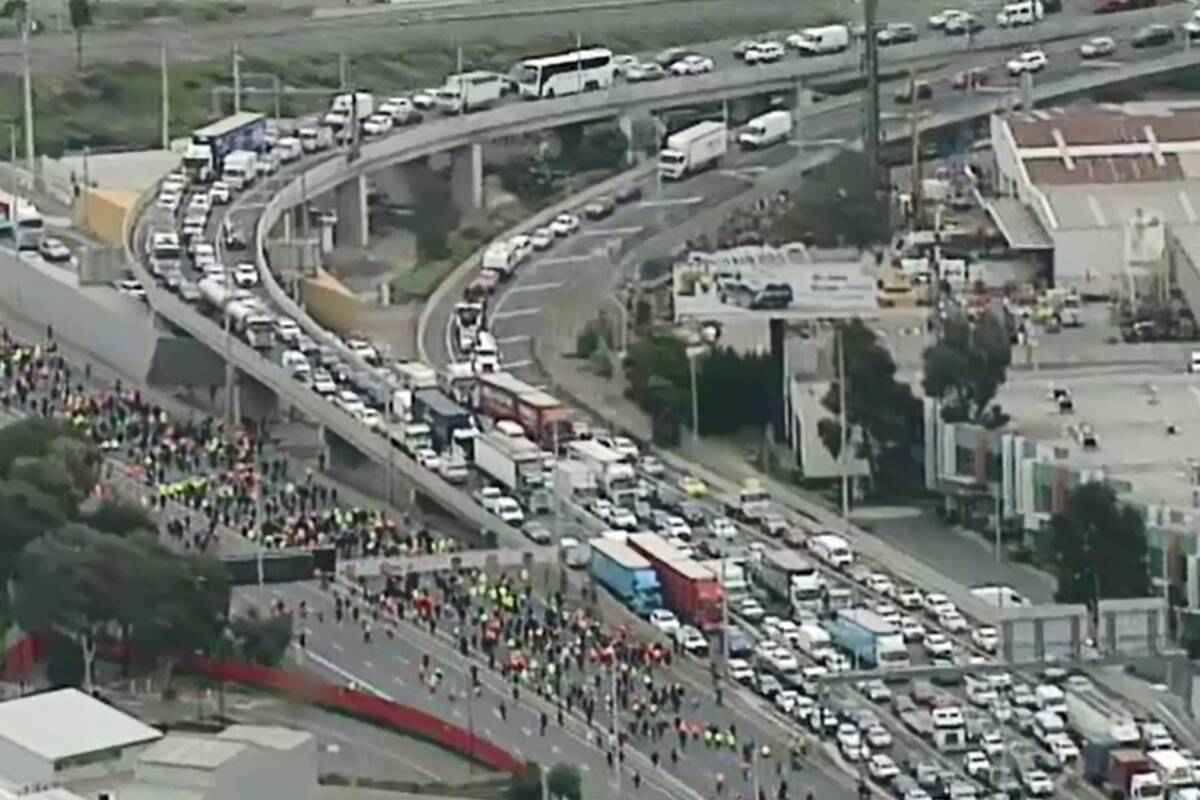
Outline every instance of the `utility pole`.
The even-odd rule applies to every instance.
[[[864,20],[864,56],[863,67],[866,74],[866,94],[864,106],[865,116],[863,130],[864,151],[871,169],[875,170],[879,163],[880,117],[878,58],[875,24],[876,13],[879,0],[863,0]]]
[[[170,128],[169,81],[167,63],[167,49],[165,42],[160,45],[161,96],[162,103],[161,116],[161,146],[164,151],[169,150],[170,144]]]
[[[23,72],[23,96],[24,118],[25,152],[27,169],[32,175],[35,171],[35,153],[31,66],[29,36],[30,21],[28,5],[21,20]]]
[[[347,58],[344,53],[339,53],[338,56],[339,82],[339,88],[341,91],[345,91],[347,86],[347,77],[348,69]]]
[[[239,46],[234,43],[232,54],[233,100],[233,113],[240,113],[241,109],[241,83]]]
[[[849,519],[850,502],[849,479],[847,457],[849,441],[846,406],[846,382],[844,348],[845,350],[844,322],[838,324],[836,339],[836,346],[838,358],[839,418],[839,435],[840,439],[839,456],[841,479],[841,515],[844,523],[848,523]]]

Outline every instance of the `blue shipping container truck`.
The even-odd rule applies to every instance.
[[[435,449],[442,451],[446,450],[452,441],[454,430],[471,427],[472,422],[470,412],[452,400],[439,389],[424,389],[413,393],[412,410],[414,420],[430,426]]]
[[[856,668],[878,668],[882,669],[906,667],[910,664],[909,653],[901,631],[871,610],[863,608],[850,608],[838,611],[836,617],[828,626],[832,643],[848,654]]]
[[[264,114],[251,112],[240,112],[196,130],[192,135],[192,144],[209,146],[212,150],[212,157],[218,171],[225,157],[233,152],[241,150],[260,152],[264,151],[268,128],[268,120]]]
[[[608,590],[636,614],[645,617],[655,610],[662,607],[662,595],[658,577],[649,561],[624,543],[613,539],[595,538],[589,542],[592,551],[589,563],[589,569],[594,579]]]

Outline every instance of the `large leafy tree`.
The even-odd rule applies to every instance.
[[[1101,482],[1089,482],[1076,487],[1069,495],[1065,508],[1051,519],[1051,545],[1058,584],[1056,598],[1059,602],[1095,604],[1098,599],[1140,597],[1150,595],[1147,544],[1143,518],[1135,508],[1118,501],[1111,487]]]
[[[804,179],[786,212],[773,223],[767,235],[774,241],[800,241],[821,246],[865,246],[886,241],[890,234],[889,208],[886,194],[880,191],[872,176],[873,172],[861,152],[845,151]]]
[[[948,422],[970,421],[994,427],[1003,423],[1005,417],[991,406],[999,388],[1004,384],[1011,361],[1011,345],[1009,335],[1002,322],[992,312],[985,312],[973,321],[962,315],[955,315],[944,322],[939,340],[925,349],[923,356],[924,369],[923,386],[926,395],[940,401],[942,417]]]
[[[842,324],[834,349],[835,360],[840,359],[844,367],[846,405],[845,418],[850,431],[844,438],[838,417],[841,413],[841,383],[836,377],[822,401],[823,406],[835,417],[822,420],[818,425],[818,435],[834,458],[840,457],[842,438],[857,441],[858,455],[867,461],[875,475],[880,475],[880,462],[888,454],[907,461],[909,451],[921,438],[921,407],[910,387],[896,378],[897,369],[890,353],[879,341],[874,331],[858,318]]]

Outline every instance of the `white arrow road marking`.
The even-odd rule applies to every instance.
[[[536,308],[509,311],[499,312],[493,314],[491,318],[494,323],[497,320],[528,316],[532,316],[540,313],[542,309],[540,307]]]

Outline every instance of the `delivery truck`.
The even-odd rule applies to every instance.
[[[653,533],[630,534],[627,540],[630,547],[645,557],[652,565],[658,577],[662,591],[663,603],[683,621],[705,631],[718,630],[722,624],[723,592],[716,576],[709,570],[686,556],[660,536]]]
[[[1139,749],[1126,748],[1113,750],[1109,754],[1107,774],[1103,776],[1102,786],[1115,796],[1122,796],[1131,800],[1150,800],[1163,797],[1164,789],[1162,782],[1145,754]],[[1085,771],[1091,769],[1085,754],[1084,765]]]
[[[667,137],[665,148],[660,151],[658,165],[660,177],[667,179],[677,180],[717,164],[726,153],[728,141],[728,129],[723,121],[703,121]]]
[[[553,396],[524,382],[505,372],[478,373],[474,387],[476,409],[498,420],[511,420],[519,424],[531,440],[548,449],[571,438],[569,409]]]
[[[794,123],[792,114],[785,110],[774,110],[753,118],[745,125],[738,137],[739,144],[745,149],[762,149],[788,140],[792,134]]]
[[[829,632],[834,645],[846,653],[858,668],[878,668],[884,670],[910,666],[909,652],[901,632],[892,624],[870,609],[862,608],[851,608],[839,611],[829,626]]]
[[[1160,781],[1169,793],[1191,786],[1195,784],[1191,761],[1177,750],[1166,749],[1148,751],[1147,756],[1150,767],[1157,775]]]
[[[733,518],[749,523],[757,523],[770,512],[770,496],[761,483],[755,479],[746,479],[739,485],[736,495],[726,501],[725,505],[726,513]]]
[[[474,71],[450,75],[446,80],[446,84],[433,93],[436,107],[443,113],[452,114],[465,113],[486,108],[496,103],[501,97],[508,82],[507,78],[499,73],[484,71]]]
[[[590,541],[591,551],[589,570],[593,578],[632,611],[642,617],[647,617],[653,611],[662,607],[662,594],[658,577],[650,561],[623,542],[598,536]]]
[[[617,504],[622,505],[633,500],[636,494],[637,479],[635,471],[623,455],[593,439],[571,441],[568,445],[568,453],[569,457],[585,465],[592,473],[598,493]]]
[[[796,48],[801,56],[818,56],[842,52],[848,48],[851,38],[849,29],[846,25],[835,24],[803,29],[798,33],[788,37],[788,44]]]
[[[239,112],[193,131],[183,156],[183,167],[193,179],[206,184],[220,174],[225,157],[234,151],[261,151],[265,146],[267,135],[267,120],[264,114],[253,112]]]
[[[802,616],[806,612],[810,614],[820,611],[825,587],[824,580],[814,564],[797,553],[786,549],[774,549],[764,551],[756,569],[756,578],[759,584],[778,599],[786,601],[794,616]]]
[[[526,438],[509,436],[497,431],[491,431],[475,438],[473,446],[475,465],[478,470],[515,494],[521,494],[544,485],[541,452],[537,445]]]
[[[450,451],[457,444],[456,433],[462,431],[472,436],[475,434],[472,417],[469,411],[453,401],[438,389],[423,389],[412,393],[411,420],[429,425],[431,431],[435,449],[439,451]]]

